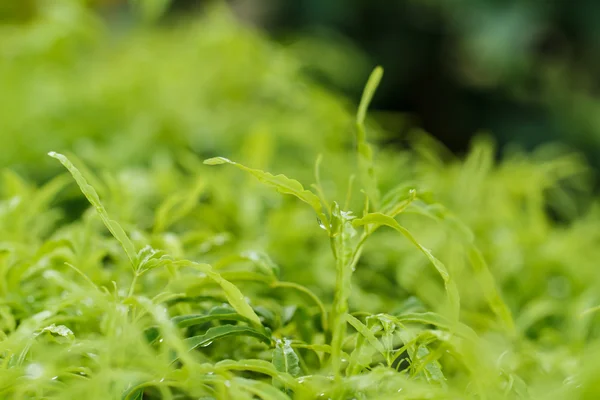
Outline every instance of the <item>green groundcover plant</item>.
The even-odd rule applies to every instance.
[[[0,134],[3,140],[0,215],[0,399],[596,399],[600,394],[600,326],[595,307],[600,303],[600,214],[588,185],[589,172],[580,158],[553,145],[528,154],[510,148],[497,164],[492,140],[481,136],[464,158],[456,158],[423,132],[412,134],[405,150],[374,146],[386,133],[365,116],[384,71],[376,67],[368,81],[355,118],[347,102],[300,77],[301,63],[251,30],[239,26],[221,8],[211,9],[204,18],[174,27],[130,27],[117,31],[74,1],[49,2],[28,26],[2,26]]]

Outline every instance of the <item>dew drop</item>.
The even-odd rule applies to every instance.
[[[320,228],[324,230],[327,230],[327,228],[323,222],[322,222],[320,218],[317,217],[317,221],[319,225]]]
[[[26,373],[27,378],[34,379],[40,378],[43,374],[44,373],[44,369],[42,365],[35,363],[28,365],[25,370],[25,375]]]

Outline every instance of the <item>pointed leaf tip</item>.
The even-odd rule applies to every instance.
[[[226,158],[222,157],[213,157],[215,158],[211,158],[204,161],[204,164],[209,165],[220,165],[228,163],[230,164],[234,164],[235,163]]]
[[[364,124],[365,119],[368,107],[382,78],[383,74],[383,69],[381,66],[377,66],[372,72],[368,79],[364,89],[363,94],[359,106],[357,114],[356,123],[360,125]]]

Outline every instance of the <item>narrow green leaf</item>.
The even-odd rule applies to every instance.
[[[250,323],[250,320],[236,313],[232,312],[231,313],[211,314],[195,314],[179,316],[173,318],[172,320],[175,325],[181,328],[204,324],[204,323],[216,320],[237,321],[245,322]]]
[[[197,269],[204,273],[222,288],[227,299],[231,306],[241,315],[247,318],[256,324],[262,326],[259,318],[254,311],[246,301],[243,295],[237,287],[230,282],[226,280],[208,264],[200,264],[185,260],[173,262],[173,265],[182,266],[189,266]]]
[[[155,380],[141,383],[137,385],[131,387],[123,392],[121,399],[124,400],[143,400],[144,396],[144,389],[153,387],[159,390],[163,394],[168,395],[168,388],[169,384],[174,384],[174,382],[170,382],[163,380]]]
[[[224,271],[220,272],[221,276],[225,279],[232,282],[241,281],[259,282],[268,285],[275,281],[275,277],[266,275],[262,273],[251,271],[246,271],[234,270],[232,271]]]
[[[383,75],[383,69],[381,66],[377,66],[372,72],[370,76],[364,89],[362,97],[359,106],[356,118],[356,124],[364,124],[365,119],[367,110],[377,88],[378,87]]]
[[[367,194],[372,201],[376,209],[378,208],[380,195],[374,170],[373,155],[373,148],[367,143],[366,134],[365,120],[368,107],[381,80],[383,73],[383,69],[379,66],[374,69],[369,78],[365,87],[357,113],[356,119],[357,139],[357,148],[359,159],[359,165],[364,186]]]
[[[266,400],[290,400],[290,397],[278,389],[264,382],[256,380],[249,379],[238,377],[234,377],[232,381],[248,392],[255,396],[257,396],[261,399]]]
[[[381,212],[392,217],[394,217],[407,209],[416,199],[416,190],[410,185],[402,185],[386,194],[382,201]]]
[[[58,325],[52,324],[48,326],[43,328],[38,334],[42,334],[46,332],[55,335],[61,336],[71,340],[74,339],[74,335],[72,331],[67,327],[64,325]]]
[[[483,292],[490,308],[498,317],[503,322],[510,333],[514,333],[515,327],[511,312],[510,310],[504,301],[499,291],[494,278],[480,251],[473,245],[472,245],[469,251],[469,258],[472,266],[476,274],[477,280],[481,286]]]
[[[277,380],[286,386],[291,388],[299,398],[310,398],[310,393],[293,377],[286,373],[278,371],[277,370],[272,363],[267,361],[250,359],[250,360],[235,361],[231,360],[226,360],[216,363],[214,368],[229,371],[251,371],[269,376]]]
[[[279,193],[292,195],[303,201],[311,206],[321,220],[326,220],[325,214],[323,213],[321,201],[317,195],[303,187],[300,182],[289,178],[282,174],[276,175],[256,169],[250,168],[222,157],[217,157],[203,161],[207,165],[211,165],[230,164],[253,175],[261,182],[276,189]]]
[[[430,261],[442,278],[444,283],[452,313],[454,322],[458,321],[460,309],[460,297],[456,284],[452,279],[445,265],[431,254],[430,250],[421,245],[407,229],[402,226],[393,218],[387,215],[380,213],[369,213],[363,217],[354,221],[354,226],[374,225],[376,230],[380,226],[387,226],[399,232],[415,245]]]
[[[89,184],[77,168],[72,164],[68,158],[61,154],[53,152],[49,152],[48,155],[60,161],[63,165],[71,174],[80,188],[82,192],[88,200],[95,208],[105,225],[111,233],[121,245],[133,266],[136,266],[136,252],[134,244],[129,238],[121,226],[116,221],[111,220],[106,210],[102,204],[98,195],[94,188]]]
[[[130,396],[126,397],[132,400],[143,400],[144,395],[144,391],[143,389],[139,389],[132,395],[128,395]]]
[[[349,314],[347,314],[346,317],[347,322],[355,328],[375,349],[385,357],[386,353],[384,346],[382,344],[375,336],[361,321]]]
[[[452,330],[461,336],[474,342],[478,341],[478,337],[476,332],[473,329],[462,323],[455,324],[444,317],[434,312],[426,312],[424,313],[408,313],[396,316],[387,315],[387,317],[401,325],[405,323],[417,323],[425,325],[432,325],[449,331]]]
[[[428,348],[425,344],[419,344],[415,355],[414,356],[418,362],[422,363],[422,370],[428,382],[431,382],[442,386],[446,386],[446,379],[442,371],[440,363],[436,359],[430,360],[430,352]]]
[[[300,376],[301,372],[299,364],[299,358],[291,346],[291,341],[287,339],[281,340],[276,340],[276,347],[273,352],[273,356],[272,360],[273,364],[278,371],[287,373],[295,377]]]
[[[280,274],[280,268],[267,254],[257,251],[245,251],[239,254],[233,254],[223,258],[214,264],[214,268],[218,270],[235,263],[248,261],[255,265],[259,271],[271,278],[277,278]]]
[[[190,351],[198,347],[204,347],[210,345],[213,341],[230,336],[244,336],[255,337],[267,345],[271,345],[271,339],[263,333],[253,328],[245,326],[229,325],[224,325],[211,328],[203,335],[195,336],[184,340]]]
[[[293,289],[305,294],[306,295],[311,298],[313,302],[317,305],[321,313],[321,320],[323,328],[326,332],[328,329],[328,321],[327,312],[325,307],[321,300],[312,291],[305,287],[301,285],[292,282],[276,281],[271,284],[271,287],[276,288]]]
[[[478,282],[490,308],[502,322],[510,333],[513,333],[515,328],[511,312],[501,295],[494,278],[482,254],[474,243],[474,234],[467,226],[443,206],[439,204],[427,204],[421,201],[416,201],[411,204],[410,212],[425,216],[434,220],[439,221],[444,220],[450,225],[454,232],[458,233],[467,248],[468,256]]]
[[[216,165],[221,165],[229,163],[230,164],[235,164],[234,162],[224,157],[213,157],[215,158],[206,159],[204,162],[204,164],[213,166]]]
[[[186,296],[184,295],[186,294],[180,293],[162,292],[162,293],[157,294],[153,299],[152,297],[152,301],[155,305],[156,304],[166,303]]]
[[[199,197],[205,186],[204,181],[199,181],[189,190],[176,193],[167,198],[159,207],[156,214],[153,232],[162,232],[166,230],[172,225],[180,220],[192,211],[196,205]]]

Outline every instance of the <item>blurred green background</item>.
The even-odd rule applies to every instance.
[[[393,133],[386,140],[401,146],[404,132],[415,126],[421,127],[438,138],[455,152],[464,153],[472,136],[479,131],[490,131],[500,144],[519,143],[528,149],[549,141],[558,141],[584,152],[596,167],[600,166],[596,156],[600,148],[600,105],[598,100],[600,56],[600,3],[594,0],[579,0],[576,5],[566,0],[543,1],[523,0],[506,1],[488,0],[299,0],[235,0],[227,3],[241,21],[261,29],[287,47],[302,61],[302,71],[321,83],[357,101],[371,67],[380,64],[386,69],[385,80],[376,97],[374,107],[381,112],[379,121]],[[162,24],[176,25],[203,11],[210,0],[151,0],[147,1],[93,0],[84,3],[98,11],[116,37],[141,16]],[[0,19],[3,25],[28,24],[40,14],[44,2],[24,0],[1,2]]]

